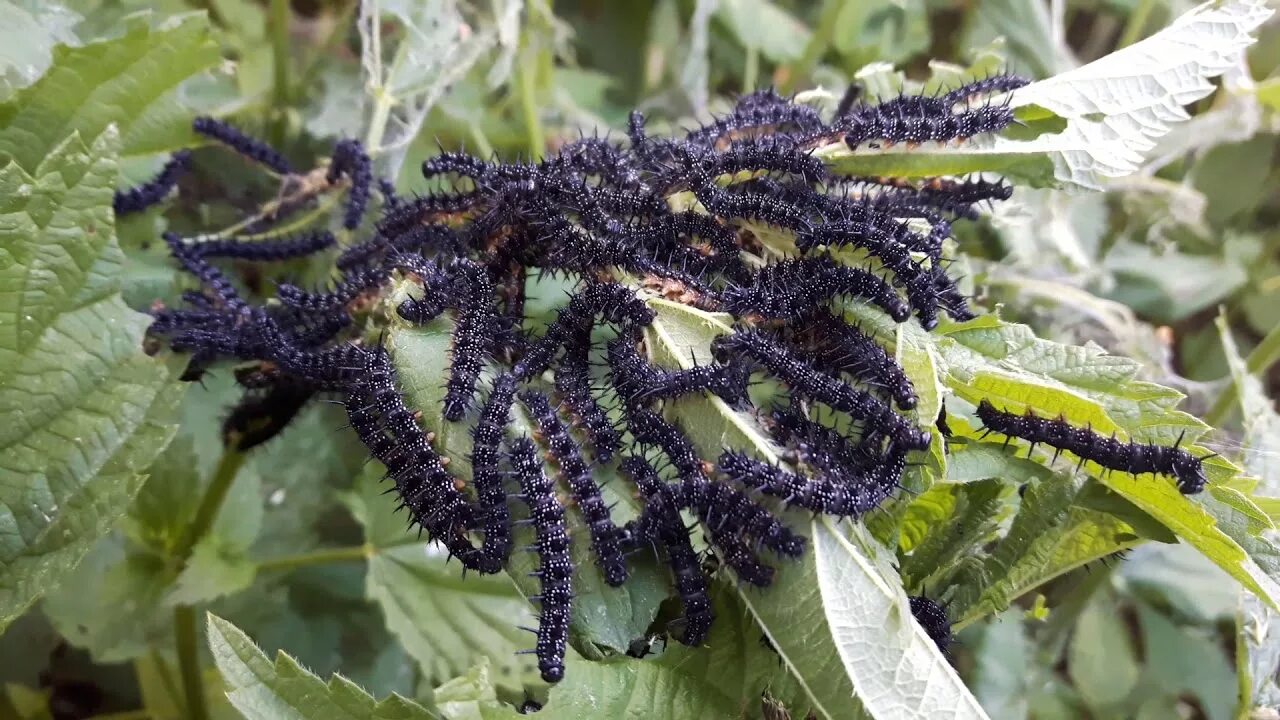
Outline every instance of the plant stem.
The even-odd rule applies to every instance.
[[[387,82],[396,75],[398,69],[407,56],[409,43],[401,42],[398,46],[390,67],[385,76],[379,75],[372,79],[377,83],[373,90],[375,105],[365,143],[366,151],[373,155],[380,154],[382,142],[390,116],[390,112],[397,100],[387,86]],[[380,33],[375,31],[374,37],[377,53],[381,53]],[[378,16],[374,14],[375,22]]]
[[[158,648],[153,645],[150,648],[150,660],[154,664],[156,673],[159,677],[160,681],[169,697],[175,699],[181,698],[180,689],[177,685],[167,662]],[[137,663],[136,659],[134,663],[136,674]]]
[[[1276,325],[1249,354],[1246,359],[1246,371],[1252,375],[1260,375],[1280,359],[1280,325]],[[1215,427],[1225,420],[1237,400],[1238,390],[1233,381],[1220,395],[1204,418],[1205,423]]]
[[[1141,0],[1128,17],[1122,34],[1117,44],[1117,49],[1127,47],[1138,40],[1150,17],[1156,5],[1156,0]]]
[[[422,540],[414,538],[383,545],[367,544],[336,548],[328,548],[270,559],[260,562],[258,566],[258,571],[290,570],[302,567],[368,559],[381,552],[405,546],[423,544]]]
[[[251,225],[268,216],[269,212],[265,210],[209,236],[197,236],[196,240],[226,238],[239,235],[239,239],[249,241],[270,239],[287,235],[299,231],[317,219],[329,213],[332,209],[343,197],[342,193],[329,193],[315,208],[283,225],[277,225],[266,231],[260,233],[246,234],[239,234],[240,230]]]
[[[495,155],[493,147],[483,130],[479,124],[472,124],[470,130],[471,137],[476,146],[476,153],[483,158],[493,157]]]
[[[542,157],[545,144],[543,130],[537,106],[536,87],[536,79],[537,65],[532,49],[526,49],[526,57],[519,70],[519,89],[528,146],[529,161],[535,162]]]
[[[285,556],[264,561],[257,566],[260,572],[280,570],[289,570],[309,566],[363,560],[373,555],[377,549],[369,545],[325,549]]]
[[[228,449],[224,451],[209,486],[201,500],[195,516],[176,546],[174,556],[184,561],[188,558],[197,541],[206,534],[214,522],[223,503],[245,458],[243,453]]]
[[[754,47],[748,47],[747,52],[743,76],[742,92],[745,94],[753,92],[756,88],[759,72],[759,50]]]
[[[186,703],[187,717],[193,720],[208,720],[208,711],[205,703],[203,683],[199,663],[198,632],[195,609],[185,604],[174,609],[174,629],[177,653]]]
[[[290,7],[289,0],[271,0],[269,21],[272,40],[274,77],[272,119],[272,141],[278,146],[283,144],[286,128],[285,112],[290,103],[289,70],[290,55],[289,40]]]

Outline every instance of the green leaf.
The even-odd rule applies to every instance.
[[[739,707],[729,702],[705,680],[698,680],[666,664],[621,658],[602,662],[594,662],[572,659],[567,663],[565,680],[552,688],[546,708],[556,718],[623,718],[632,717],[661,718],[673,720],[711,718],[731,719],[741,717]]]
[[[1069,69],[1077,64],[1068,47],[1061,43],[1055,43],[1050,8],[1035,0],[981,0],[976,7],[962,47],[972,47],[986,44],[1000,37],[1008,46],[1009,66],[1022,73],[1037,77],[1052,75],[1055,71]]]
[[[796,59],[801,55],[812,34],[804,24],[778,5],[768,0],[720,0],[715,17],[725,23],[731,32],[745,48],[758,51],[769,60],[780,63]]]
[[[919,178],[987,171],[1036,187],[1067,186],[1100,189],[1106,179],[1134,173],[1158,138],[1189,117],[1183,106],[1208,95],[1215,87],[1206,81],[1227,71],[1252,40],[1250,35],[1271,13],[1260,0],[1239,0],[1221,5],[1204,4],[1183,15],[1159,33],[1088,64],[1019,89],[1007,98],[1031,130],[1049,129],[1033,139],[1019,139],[1025,130],[1018,127],[999,136],[977,136],[957,145],[928,143],[917,147],[907,142],[852,150],[841,142],[819,148],[816,153],[841,174]]]
[[[937,348],[945,374],[944,382],[956,395],[974,404],[988,398],[1007,411],[1018,412],[1030,408],[1043,417],[1062,415],[1076,425],[1086,425],[1103,434],[1116,433],[1123,439],[1189,446],[1208,429],[1203,422],[1174,408],[1183,395],[1171,389],[1136,380],[1137,362],[1106,354],[1097,346],[1074,347],[1039,339],[1026,326],[1004,323],[990,316],[964,324],[943,326]],[[1239,475],[1236,466],[1217,457],[1204,463],[1211,482],[1210,491],[1191,498],[1182,495],[1167,478],[1136,477],[1106,470],[1089,461],[1083,464],[1088,473],[1195,547],[1238,580],[1273,603],[1280,602],[1280,587],[1270,576],[1279,550],[1257,535],[1261,528],[1249,526],[1249,517],[1269,524],[1265,514],[1246,498],[1223,485]],[[1042,448],[1038,457],[1047,462],[1050,454]],[[1193,447],[1193,451],[1207,456],[1209,451]]]
[[[41,608],[51,622],[71,644],[89,650],[94,659],[102,663],[122,662],[148,654],[152,645],[167,645],[171,642],[172,614],[163,611],[165,599],[177,574],[175,569],[158,556],[134,552],[117,532],[97,543],[74,570],[66,576],[65,583],[45,598]]]
[[[118,275],[123,259],[114,235],[110,206],[116,174],[117,135],[110,129],[87,147],[74,135],[53,150],[30,176],[12,162],[0,170],[0,286],[12,290],[0,295],[0,413],[8,420],[0,431],[0,563],[0,629],[61,579],[122,514],[143,482],[145,469],[171,438],[174,430],[169,421],[182,393],[163,364],[143,354],[140,343],[149,318],[127,308],[120,297]]]
[[[75,48],[60,46],[54,50],[54,64],[37,83],[23,90],[0,107],[0,155],[8,155],[24,168],[31,171],[64,138],[75,131],[85,138],[95,138],[113,123],[122,137],[121,154],[138,155],[182,148],[194,143],[190,113],[183,109],[174,91],[182,81],[216,64],[221,58],[204,16],[188,15],[174,18],[154,30],[144,18],[133,18],[122,37]]]
[[[936,485],[921,497],[921,508],[908,511],[908,520],[904,525],[904,534],[921,536],[922,540],[912,544],[912,552],[902,563],[900,571],[906,587],[919,589],[931,586],[930,577],[950,571],[958,558],[969,557],[995,533],[1003,511],[1001,496],[1006,488],[999,482],[989,480],[958,485]],[[948,508],[945,518],[938,517],[938,507]]]
[[[1280,460],[1276,457],[1280,449],[1280,419],[1260,380],[1249,373],[1234,341],[1225,315],[1219,315],[1216,322],[1233,383],[1241,407],[1245,454],[1243,461],[1246,467],[1261,479],[1259,490],[1271,496],[1280,495]],[[1277,679],[1277,670],[1280,666],[1280,632],[1270,632],[1280,625],[1280,613],[1247,593],[1242,593],[1237,620],[1238,666],[1235,670],[1241,674],[1241,708],[1261,708],[1280,704],[1280,683]]]
[[[758,703],[762,692],[767,688],[776,696],[788,700],[793,717],[802,717],[809,704],[802,691],[786,678],[779,678],[778,656],[763,642],[754,617],[728,582],[719,582],[712,586],[712,597],[715,620],[710,634],[702,647],[695,648],[669,643],[663,648],[659,663],[705,687],[701,694],[719,696],[714,703],[749,708]]]
[[[380,466],[370,466],[344,500],[364,528],[370,546],[365,594],[381,608],[388,628],[420,666],[427,681],[436,684],[459,675],[484,658],[497,669],[502,686],[516,695],[539,682],[532,656],[515,654],[532,646],[534,637],[517,626],[536,627],[537,621],[530,606],[505,576],[460,576],[457,565],[448,565],[442,548],[406,537],[404,516],[396,514],[396,499],[382,493]]]
[[[1117,712],[1137,683],[1140,670],[1127,628],[1111,594],[1104,592],[1095,595],[1078,620],[1068,650],[1068,666],[1071,677],[1087,703],[1101,716],[1117,716]]]
[[[256,575],[256,565],[244,556],[242,548],[218,535],[211,534],[197,543],[182,573],[177,577],[175,587],[165,600],[172,605],[196,605],[242,591],[251,585]]]
[[[1138,613],[1149,674],[1162,685],[1170,695],[1189,693],[1198,698],[1200,707],[1209,720],[1227,720],[1233,716],[1235,679],[1221,649],[1216,634],[1205,633],[1201,627],[1177,627],[1167,618],[1146,605],[1139,603]]]
[[[189,559],[175,556],[222,453],[218,427],[225,408],[239,393],[230,374],[223,374],[186,394],[181,406],[178,436],[148,468],[149,476],[113,535],[99,544],[64,586],[48,594],[44,609],[59,629],[75,644],[86,649],[100,662],[118,662],[148,654],[148,643],[167,642],[173,605],[199,603],[239,592],[250,586],[255,576],[255,565],[247,556],[264,520],[263,487],[255,466],[270,467],[270,459],[256,451],[240,469],[209,532],[197,542]],[[289,434],[273,450],[296,443],[300,435]],[[270,475],[273,479],[296,471],[281,468]],[[309,478],[324,477],[311,465]],[[311,461],[323,457],[312,453]]]
[[[50,65],[54,46],[59,43],[76,44],[73,28],[80,20],[80,16],[59,3],[36,0],[1,0],[0,5],[0,100],[7,98],[14,89],[26,86],[35,81]]]
[[[1076,485],[1068,479],[1038,483],[1028,486],[1020,501],[1019,508],[1007,531],[971,573],[981,579],[980,583],[964,583],[948,604],[948,610],[957,618],[967,617],[971,614],[991,614],[1004,611],[1026,587],[1021,576],[1039,576],[1040,571],[1053,556],[1062,537],[1061,531],[1070,519],[1070,508],[1077,495]]]
[[[1136,549],[1116,570],[1130,594],[1149,600],[1163,609],[1167,607],[1170,615],[1204,625],[1208,625],[1235,617],[1242,588],[1223,571],[1189,545],[1150,544]]]
[[[249,720],[341,720],[345,719],[362,720],[370,718],[404,720],[429,720],[433,716],[419,705],[396,694],[379,701],[342,676],[335,675],[327,683],[303,668],[287,654],[278,653],[274,663],[240,630],[225,620],[209,613],[207,627],[210,649],[227,686],[227,695],[233,706]]]
[[[964,642],[974,650],[975,666],[968,679],[975,695],[993,717],[1007,718],[1028,717],[1028,692],[1033,680],[1033,648],[1024,628],[1020,610],[1014,608],[993,621],[974,628],[977,639],[970,642],[974,634],[966,634]]]
[[[432,698],[435,711],[445,719],[471,720],[521,717],[514,708],[499,701],[492,681],[488,662],[483,660],[465,674],[451,680],[436,688]]]
[[[921,627],[914,621],[900,589],[868,560],[866,553],[824,520],[813,524],[813,550],[824,615],[819,632],[829,633],[857,698],[871,717],[987,718],[986,714]]]
[[[926,3],[921,0],[907,0],[901,3],[888,0],[869,1],[843,4],[836,19],[836,26],[832,36],[832,45],[840,53],[858,61],[873,60],[889,63],[902,63],[928,47],[930,35]]]
[[[1237,348],[1224,315],[1219,315],[1216,321],[1233,382],[1241,406],[1244,434],[1242,445],[1245,449],[1242,460],[1247,470],[1261,480],[1259,488],[1262,495],[1280,496],[1280,418],[1260,379],[1250,374]]]

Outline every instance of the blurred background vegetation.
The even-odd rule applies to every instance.
[[[415,189],[418,161],[443,146],[508,157],[539,155],[581,132],[617,132],[635,107],[662,123],[689,126],[728,106],[735,94],[770,84],[791,92],[820,86],[838,92],[873,63],[888,63],[923,79],[933,61],[994,64],[1037,79],[1064,71],[1139,40],[1195,4],[1184,0],[831,0],[819,3],[754,0],[455,2],[382,0],[377,12],[352,0],[160,0],[156,2],[0,0],[0,99],[39,77],[58,42],[75,45],[120,34],[127,14],[208,12],[228,60],[209,77],[183,87],[188,103],[267,135],[300,161],[321,154],[335,136],[363,136],[372,115],[391,113],[385,141],[394,149],[378,161],[405,191]],[[1187,409],[1226,429],[1215,439],[1227,449],[1236,443],[1227,361],[1214,320],[1222,311],[1240,350],[1274,399],[1280,382],[1280,195],[1280,25],[1273,17],[1241,66],[1153,151],[1141,173],[1112,183],[1104,195],[1022,190],[961,240],[985,304],[1055,340],[1096,343],[1145,362],[1148,377],[1188,393]],[[1002,615],[963,631],[954,659],[993,718],[1232,718],[1242,692],[1272,706],[1279,702],[1274,659],[1241,688],[1235,671],[1240,594],[1234,582],[1186,547],[1150,545],[1120,563],[1095,565],[1061,578],[1043,590],[1053,615],[1038,612],[1045,599],[1032,596]],[[0,637],[0,670],[8,712],[23,717],[77,718],[153,704],[170,672],[155,646],[169,643],[166,624],[107,601],[145,601],[145,568],[129,584],[106,571],[127,555],[119,545],[95,550],[76,574],[76,596],[55,594]],[[341,671],[380,697],[394,690],[413,696],[459,668],[422,668],[408,639],[369,602],[365,565],[335,562],[298,566],[288,574],[261,567],[252,587],[216,607],[270,651],[283,647],[320,675]],[[361,542],[361,495],[348,489],[362,457],[314,441],[333,434],[296,432],[255,457],[243,487],[250,506],[260,492],[272,499],[253,532],[229,542],[251,557]],[[151,214],[121,227],[122,242],[130,252],[127,297],[140,304],[172,292],[172,271],[163,257],[147,252],[159,218]],[[218,455],[207,395],[187,418],[209,432],[176,441],[167,461],[208,467]],[[398,49],[395,57],[361,58],[361,23]],[[169,216],[177,230],[218,221],[203,204]],[[155,157],[126,163],[126,177],[143,179],[156,168]],[[318,428],[338,427],[336,416],[319,411],[302,419]],[[229,377],[211,379],[206,392],[229,400]],[[226,199],[260,197],[263,188],[238,187]],[[1280,442],[1252,449],[1265,462]],[[310,496],[282,500],[300,485]],[[145,528],[145,507],[130,519]],[[319,480],[307,468],[328,466]]]

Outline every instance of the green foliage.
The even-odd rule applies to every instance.
[[[534,662],[526,656],[514,654],[526,646],[529,635],[517,626],[534,626],[537,621],[529,606],[506,577],[461,578],[436,547],[419,542],[406,542],[404,518],[395,513],[395,500],[380,487],[381,474],[375,466],[364,473],[344,500],[364,529],[369,556],[365,594],[381,608],[388,627],[421,668],[422,676],[433,685],[461,675],[485,657],[503,665],[494,669],[501,682],[512,694],[522,693],[525,685],[537,684]]]
[[[70,134],[78,133],[84,138],[95,138],[112,124],[120,135],[120,153],[125,156],[147,154],[189,146],[196,140],[190,128],[190,113],[181,104],[174,91],[181,82],[219,62],[219,52],[203,17],[176,17],[154,30],[143,17],[129,21],[123,37],[76,48],[56,47],[51,68],[31,87],[24,89],[0,107],[0,151],[24,168],[33,169]]]
[[[378,702],[352,682],[336,675],[326,683],[281,652],[273,663],[241,630],[211,613],[208,617],[209,642],[214,659],[228,686],[227,695],[233,705],[248,719],[296,718],[300,720],[354,719],[373,718],[392,720],[430,719],[432,715],[419,705],[397,695]]]
[[[664,2],[603,10],[592,3],[494,3],[321,1],[282,28],[271,13],[284,3],[170,1],[152,14],[130,15],[131,3],[0,3],[0,414],[0,631],[43,596],[36,618],[97,663],[130,662],[133,680],[122,689],[96,664],[107,712],[142,707],[149,717],[510,718],[528,696],[545,705],[540,716],[749,717],[960,717],[1176,717],[1190,699],[1212,720],[1276,708],[1280,587],[1280,426],[1274,409],[1280,265],[1275,162],[1280,35],[1257,0],[1189,8],[1166,1],[1108,4],[985,0],[954,7],[922,2]],[[734,92],[774,83],[827,110],[854,77],[873,95],[947,87],[1008,67],[1043,79],[1011,96],[1021,127],[954,146],[822,147],[817,154],[839,173],[914,178],[973,171],[1002,173],[1021,189],[954,248],[992,314],[927,333],[851,305],[839,309],[894,352],[920,395],[915,418],[947,425],[907,474],[901,496],[859,525],[783,513],[811,542],[802,561],[782,564],[769,591],[713,583],[718,621],[705,648],[653,645],[651,658],[626,655],[677,617],[665,568],[641,552],[626,588],[608,588],[596,574],[578,514],[568,516],[579,574],[566,681],[547,689],[520,651],[531,647],[533,559],[517,558],[507,576],[465,577],[411,533],[335,409],[310,406],[283,437],[242,457],[222,449],[217,424],[234,395],[229,371],[217,370],[184,397],[176,368],[141,351],[148,304],[177,294],[171,265],[149,245],[165,225],[184,231],[227,216],[222,203],[174,205],[116,223],[109,209],[113,187],[146,178],[167,151],[191,144],[195,107],[232,114],[300,158],[317,156],[336,135],[359,136],[408,190],[418,160],[442,146],[536,156],[581,129],[620,125],[637,105],[661,124],[686,125],[724,107]],[[1187,499],[1165,482],[1129,476],[982,435],[972,409],[983,398],[1129,439],[1212,450],[1209,491]],[[448,320],[410,328],[389,312],[409,283],[374,308],[406,393],[463,479],[470,439],[438,416],[449,357]],[[672,368],[708,363],[710,341],[730,330],[731,318],[648,296],[658,317],[645,338],[654,361]],[[782,459],[756,419],[711,398],[680,400],[666,410],[707,456],[728,445]],[[951,660],[938,653],[907,613],[906,594],[942,600],[962,636]],[[0,716],[48,717],[48,690],[6,675]],[[639,501],[619,481],[604,488],[618,521],[635,517]],[[205,636],[217,673],[195,645],[194,608],[212,608]],[[528,313],[544,320],[554,309],[560,286],[546,282]],[[760,228],[768,256],[795,252],[791,237]],[[25,634],[0,635],[0,656],[27,657]],[[218,199],[242,209],[263,186],[247,176],[242,194]],[[1113,568],[1098,562],[1133,548],[1136,562]],[[1052,192],[1061,188],[1106,188],[1105,196]],[[513,430],[532,435],[530,419],[516,412]],[[315,279],[315,269],[298,262],[288,272]],[[1255,34],[1247,66],[1237,61]]]
[[[0,433],[0,500],[4,541],[0,546],[0,629],[61,580],[121,516],[146,477],[147,467],[174,434],[170,419],[181,395],[165,366],[143,354],[140,343],[148,318],[126,307],[119,295],[122,254],[115,238],[109,200],[116,181],[117,134],[110,128],[86,145],[76,133],[51,149],[30,175],[12,161],[0,170],[0,251],[4,258],[0,282],[7,290],[0,294],[0,405],[8,422]]]

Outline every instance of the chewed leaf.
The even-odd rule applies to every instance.
[[[1018,117],[1040,127],[1046,119],[1066,124],[1064,128],[1051,128],[1032,139],[1015,139],[1012,132],[1001,136],[975,137],[957,145],[928,143],[915,147],[905,143],[852,150],[839,143],[820,148],[817,153],[841,174],[918,178],[992,171],[1034,187],[1061,186],[1100,189],[1106,179],[1134,173],[1158,138],[1189,117],[1183,106],[1209,95],[1214,86],[1208,81],[1226,71],[1253,40],[1250,33],[1272,14],[1261,0],[1239,0],[1224,4],[1206,3],[1177,18],[1169,27],[1144,40],[1086,65],[989,100],[1022,109]]]

